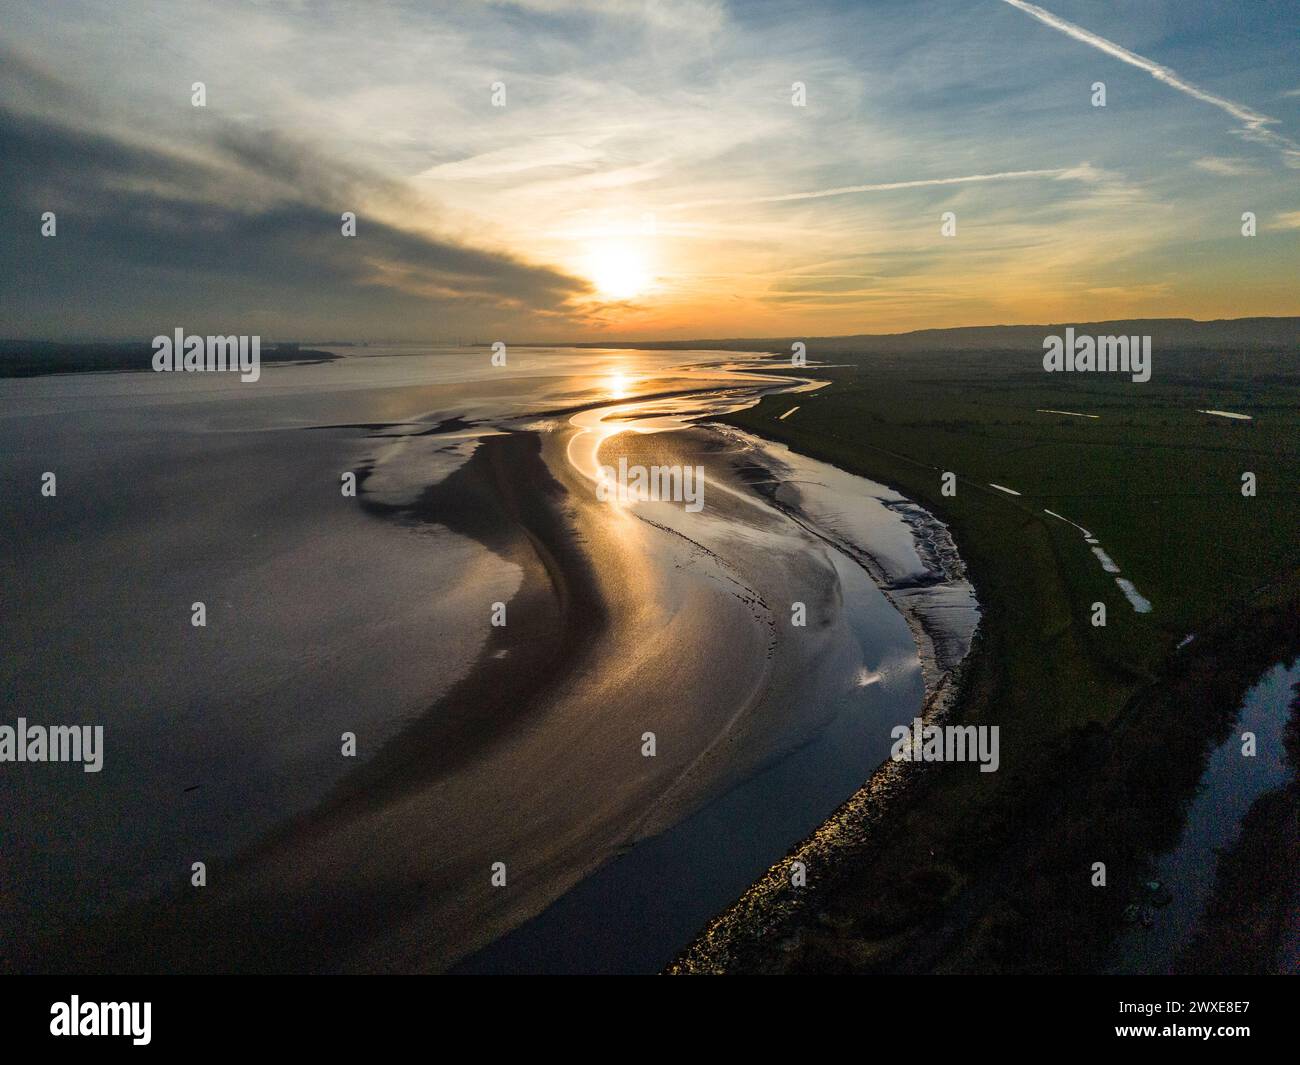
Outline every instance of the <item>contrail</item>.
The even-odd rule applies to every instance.
[[[1097,173],[1086,163],[1081,166],[1066,168],[1026,170],[970,175],[947,178],[921,179],[885,183],[845,186],[819,190],[767,196],[693,201],[667,205],[659,210],[665,210],[745,204],[772,203],[805,200],[853,194],[1026,178],[1050,178],[1091,180]]]
[[[1154,62],[1025,0],[1002,0],[1008,4],[1023,11],[1043,23],[1079,41],[1089,45],[1123,62],[1149,73],[1153,78],[1193,98],[1222,110],[1241,124],[1243,138],[1270,145],[1282,151],[1289,166],[1300,167],[1300,144],[1267,128],[1279,120],[1254,111],[1247,107],[1205,91],[1189,83],[1170,69]]]

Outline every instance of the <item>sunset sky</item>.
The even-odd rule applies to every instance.
[[[817,335],[960,325],[1155,316],[1228,317],[1300,313],[1300,7],[1288,2],[954,0],[767,3],[705,0],[524,0],[513,2],[0,3],[1,335],[13,337],[148,337],[176,326],[284,339],[507,340]],[[358,213],[357,237],[340,236],[340,213]],[[40,236],[41,212],[57,213],[57,237]],[[1242,212],[1257,213],[1258,236],[1242,237]],[[191,106],[191,84],[205,82],[207,107]],[[957,235],[941,236],[942,212],[956,212]],[[792,105],[792,83],[806,85],[806,108]],[[1091,105],[1096,81],[1105,82],[1107,107]],[[493,106],[493,83],[504,85],[505,107]]]

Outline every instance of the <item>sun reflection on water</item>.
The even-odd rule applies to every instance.
[[[604,386],[609,398],[615,400],[627,399],[631,394],[633,385],[637,379],[624,372],[615,370],[606,380]]]

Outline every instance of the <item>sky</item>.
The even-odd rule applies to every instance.
[[[145,338],[177,328],[301,340],[471,342],[829,335],[965,325],[1163,317],[1217,318],[1300,314],[1300,3],[1269,0],[1235,4],[1197,0],[860,0],[840,3],[695,0],[462,0],[452,3],[363,0],[0,3],[0,337]],[[356,236],[343,236],[341,215],[356,213]],[[55,213],[55,236],[41,235],[43,213]],[[1256,235],[1242,236],[1243,212],[1255,214]]]

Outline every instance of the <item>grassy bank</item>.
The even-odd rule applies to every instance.
[[[965,721],[1001,727],[1002,769],[989,775],[961,765],[942,766],[876,842],[869,859],[835,870],[818,902],[817,927],[805,928],[778,962],[784,969],[1077,969],[1095,966],[1151,851],[1177,835],[1180,799],[1197,781],[1205,747],[1224,728],[1250,679],[1297,643],[1300,391],[1294,352],[1216,350],[1156,351],[1154,379],[1141,385],[1114,374],[1044,374],[1038,353],[1010,351],[883,354],[826,348],[809,355],[841,366],[816,372],[832,384],[813,396],[773,396],[729,421],[896,488],[949,523],[980,595],[985,627],[957,711]],[[1085,527],[1154,609],[1137,614],[1078,530],[1045,510]],[[1094,861],[1107,862],[1108,888],[1091,887]],[[1251,415],[1245,422],[1197,412],[1213,408]],[[1242,473],[1255,474],[1257,495],[1242,496]],[[773,958],[753,956],[738,967],[772,968]],[[942,493],[944,471],[956,474],[956,495]],[[1106,604],[1106,625],[1093,625],[1094,603]]]

